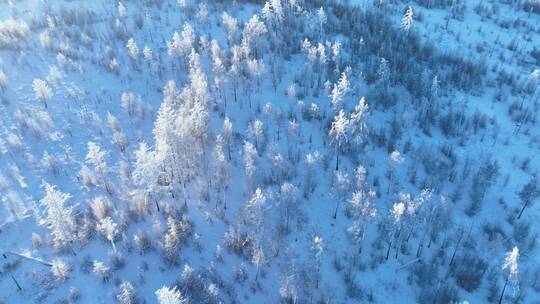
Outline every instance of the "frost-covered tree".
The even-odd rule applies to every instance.
[[[121,304],[134,304],[136,303],[135,290],[134,286],[128,281],[123,281],[120,285],[118,294],[116,296],[117,301]]]
[[[411,6],[409,6],[405,12],[403,17],[401,21],[401,25],[402,29],[408,32],[411,28],[413,24],[413,18],[414,16],[413,11]]]
[[[134,62],[136,62],[138,56],[139,50],[133,38],[130,38],[127,43],[126,46],[128,50],[130,56]]]
[[[146,62],[148,62],[152,61],[153,57],[153,52],[151,48],[147,46],[146,45],[143,49],[143,57]]]
[[[347,78],[347,77],[346,73],[342,73],[340,78],[337,84],[334,84],[330,97],[331,97],[332,108],[334,112],[334,113],[338,113],[339,111],[343,109],[343,105],[344,99],[345,99],[347,94],[350,90],[350,84]]]
[[[110,268],[102,262],[98,261],[94,261],[93,263],[92,270],[97,276],[99,276],[102,281],[103,282],[107,282],[110,276]]]
[[[224,141],[222,135],[218,135],[214,149],[213,157],[214,163],[213,161],[214,167],[213,165],[214,174],[213,172],[214,183],[216,186],[218,194],[221,194],[219,199],[223,205],[224,209],[228,208],[227,207],[226,200],[227,195],[226,190],[229,186],[230,174],[230,166],[227,159],[225,155]]]
[[[253,247],[252,252],[252,257],[251,261],[256,268],[255,282],[256,281],[257,283],[260,272],[260,269],[267,263],[267,259],[265,254],[261,245],[257,245]]]
[[[32,85],[32,86],[35,96],[36,99],[43,103],[44,107],[47,108],[47,101],[52,97],[53,93],[51,89],[45,81],[40,79],[34,79]]]
[[[387,193],[390,193],[391,188],[395,182],[395,177],[397,169],[401,163],[403,163],[404,159],[400,152],[396,150],[389,154],[387,162],[388,169],[389,175],[389,183]]]
[[[177,31],[174,33],[171,41],[166,41],[167,47],[167,51],[170,58],[176,58],[188,55],[191,51],[193,47],[196,40],[196,35],[192,27],[189,23],[185,23],[182,31],[180,35]]]
[[[369,114],[369,108],[363,96],[359,101],[359,103],[355,106],[355,110],[350,115],[349,124],[350,126],[351,140],[358,146],[362,144],[367,134],[367,126],[366,121]]]
[[[253,50],[253,55],[255,59],[260,58],[261,54],[260,46],[262,42],[261,38],[268,32],[266,25],[260,20],[258,14],[254,14],[249,20],[246,24],[243,31],[242,36],[242,47],[246,55],[250,55]]]
[[[212,62],[213,80],[213,84],[214,90],[218,93],[219,103],[224,102],[224,109],[226,109],[227,105],[226,99],[226,95],[223,90],[227,78],[225,74],[226,73],[226,69],[221,53],[222,52],[218,42],[214,38],[211,43],[211,56]]]
[[[97,231],[101,233],[111,244],[113,248],[113,251],[116,252],[115,239],[116,236],[118,232],[117,226],[118,226],[113,220],[111,217],[106,217],[99,222],[96,227]]]
[[[323,26],[326,24],[327,20],[327,16],[325,11],[323,7],[321,6],[317,11],[317,15],[319,23],[319,34],[321,38],[323,34]]]
[[[248,125],[247,134],[247,135],[251,137],[249,138],[255,142],[255,146],[257,150],[258,151],[262,151],[262,149],[264,141],[264,130],[263,123],[259,120],[257,119],[253,121]]]
[[[386,224],[390,226],[390,230],[388,235],[386,235],[388,246],[386,256],[387,261],[389,257],[390,250],[395,239],[397,241],[401,234],[402,226],[402,220],[405,213],[406,207],[404,203],[400,201],[400,202],[395,203],[390,211],[389,219],[389,223]]]
[[[316,284],[315,288],[319,288],[319,283],[320,269],[322,265],[322,255],[325,249],[325,244],[322,238],[318,236],[315,236],[312,240],[310,249],[314,259],[317,275],[316,280]]]
[[[126,8],[122,2],[123,1],[119,1],[118,4],[117,8],[118,10],[118,14],[120,18],[123,18],[125,16],[126,12]]]
[[[257,164],[256,165],[257,157],[257,151],[256,147],[252,144],[250,142],[246,141],[243,148],[244,160],[244,168],[249,187],[252,188],[255,183]]]
[[[281,185],[279,195],[279,204],[282,215],[284,219],[285,225],[285,232],[288,233],[289,229],[289,225],[291,216],[298,213],[299,205],[299,197],[300,195],[298,187],[288,182],[286,182]]]
[[[93,142],[88,142],[88,152],[86,156],[86,162],[94,167],[95,171],[99,177],[101,183],[109,194],[112,194],[112,191],[108,183],[107,175],[108,173],[108,167],[105,160],[107,154],[106,151],[102,151],[100,146]]]
[[[349,130],[349,121],[346,116],[343,110],[339,110],[339,114],[334,117],[334,121],[332,122],[331,127],[329,134],[331,141],[335,148],[336,158],[336,163],[335,170],[337,171],[339,168],[339,156],[341,151],[348,142],[349,138],[348,136]]]
[[[504,297],[506,286],[510,283],[515,289],[518,284],[518,265],[519,251],[518,247],[513,247],[512,251],[506,253],[505,259],[502,268],[505,274],[505,283],[502,290],[498,303],[501,304]]]
[[[321,158],[321,154],[317,151],[313,151],[315,152],[308,153],[305,158],[306,168],[305,174],[304,191],[304,197],[309,199],[309,196],[315,189],[317,179],[315,178],[317,173],[316,168]]]
[[[69,278],[70,269],[69,265],[62,259],[54,259],[51,264],[51,271],[54,277],[58,280],[63,282],[64,281]]]
[[[159,304],[184,304],[186,301],[183,297],[181,293],[176,287],[171,288],[164,286],[162,288],[158,289],[155,293],[157,300]]]
[[[222,22],[225,28],[226,28],[227,36],[227,40],[229,44],[229,46],[233,46],[236,42],[238,30],[238,22],[236,18],[232,17],[225,12],[223,12],[222,17]]]
[[[74,240],[76,229],[76,224],[73,206],[68,206],[64,203],[72,196],[70,194],[64,193],[56,189],[56,187],[44,182],[43,185],[45,192],[45,196],[40,200],[40,204],[45,208],[46,214],[45,224],[51,229],[51,233],[53,237],[53,241],[55,245],[61,248],[67,245]]]
[[[122,108],[129,116],[130,117],[132,116],[135,110],[136,100],[135,94],[132,93],[134,92],[128,91],[127,92],[123,92],[121,95],[121,104]]]
[[[257,188],[250,198],[246,203],[245,209],[247,218],[252,225],[255,229],[255,238],[260,237],[259,233],[262,231],[263,227],[264,216],[267,209],[268,209],[267,198],[266,196],[260,188]]]
[[[334,71],[336,74],[337,75],[339,73],[340,69],[341,56],[341,52],[342,46],[340,42],[335,42],[332,46],[332,58],[334,65]]]
[[[347,174],[340,171],[335,171],[333,180],[332,187],[334,194],[335,204],[336,206],[332,215],[333,219],[336,219],[339,208],[341,204],[344,200],[350,189],[351,184],[349,178]]]
[[[54,175],[58,175],[60,170],[59,165],[59,160],[53,155],[49,153],[47,152],[49,151],[44,151],[44,153],[41,161],[44,168],[45,168]]]
[[[161,186],[159,181],[160,175],[158,162],[155,155],[155,151],[150,150],[146,143],[143,142],[139,144],[139,148],[135,152],[135,163],[132,175],[132,177],[134,184],[142,188],[146,193],[155,198],[159,197]],[[156,205],[159,211],[159,206],[156,198]]]
[[[233,139],[233,130],[232,123],[229,118],[228,116],[225,116],[223,123],[223,128],[222,135],[223,143],[226,148],[229,161],[231,160],[231,147]]]

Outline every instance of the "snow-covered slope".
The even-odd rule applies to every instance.
[[[20,0],[0,4],[0,303],[260,303],[373,303],[534,302],[540,291],[536,215],[538,211],[540,134],[538,124],[540,29],[536,4],[525,1],[413,1],[251,1],[44,1]]]

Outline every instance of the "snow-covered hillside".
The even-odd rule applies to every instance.
[[[537,244],[540,189],[540,130],[538,123],[540,87],[540,5],[537,1],[453,0],[380,1],[262,0],[209,1],[193,0],[89,1],[9,0],[0,4],[0,303],[396,303],[534,303],[540,296],[540,252]]]

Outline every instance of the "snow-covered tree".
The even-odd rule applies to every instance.
[[[339,114],[334,117],[334,121],[332,122],[330,132],[329,130],[329,135],[332,143],[335,147],[336,159],[336,163],[335,170],[337,171],[339,168],[339,156],[342,149],[348,142],[349,122],[343,110],[339,110]]]
[[[321,154],[317,151],[313,151],[315,152],[308,153],[305,158],[306,168],[305,176],[304,191],[304,197],[308,198],[310,194],[314,191],[316,184],[316,172],[317,174],[316,168],[321,158]]]
[[[267,262],[267,259],[263,250],[262,246],[258,245],[257,245],[253,247],[252,252],[252,258],[251,260],[253,264],[256,268],[256,272],[255,281],[258,281],[260,270]]]
[[[53,275],[56,279],[60,281],[64,281],[69,277],[70,269],[69,265],[62,259],[54,259],[51,264],[51,271]]]
[[[406,210],[405,202],[400,201],[395,203],[390,211],[389,220],[390,223],[386,224],[390,226],[390,230],[388,235],[386,235],[388,246],[386,256],[386,260],[388,260],[390,251],[394,240],[396,240],[400,237],[402,228],[402,220]]]
[[[334,112],[334,113],[338,113],[339,111],[343,109],[343,105],[344,99],[345,99],[347,94],[350,90],[350,86],[346,73],[342,73],[340,78],[337,84],[334,84],[330,97],[331,97],[332,108]]]
[[[45,192],[45,196],[40,200],[40,204],[45,208],[46,214],[45,224],[51,229],[51,232],[55,245],[61,248],[65,246],[74,239],[76,229],[76,225],[73,207],[65,205],[66,202],[72,195],[58,191],[56,187],[44,182],[43,185]]]
[[[134,112],[135,108],[136,98],[132,91],[126,91],[128,92],[123,92],[121,95],[121,105],[123,110],[131,117]]]
[[[253,121],[248,125],[247,134],[255,143],[255,148],[256,146],[257,151],[262,151],[262,147],[264,142],[264,132],[263,123],[259,120],[257,119]]]
[[[350,126],[351,140],[358,146],[362,144],[364,139],[367,134],[367,126],[366,121],[369,114],[369,108],[363,96],[359,101],[359,103],[355,106],[355,110],[350,115],[349,124]]]
[[[106,151],[102,151],[99,145],[93,142],[88,142],[88,152],[86,158],[86,162],[94,166],[95,171],[99,177],[102,185],[105,187],[106,191],[110,194],[112,193],[107,179],[108,169],[105,159],[107,155]]]
[[[322,238],[318,236],[315,236],[312,240],[310,249],[314,259],[317,273],[316,284],[315,288],[318,288],[319,284],[320,269],[322,264],[322,255],[325,249],[325,244]]]
[[[153,57],[153,53],[151,48],[147,46],[146,45],[143,49],[143,56],[145,61],[148,62],[152,61]]]
[[[265,24],[260,20],[258,15],[254,14],[246,24],[243,31],[242,36],[242,46],[245,53],[249,55],[253,50],[255,59],[260,58],[260,54],[261,52],[260,47],[261,41],[261,37],[267,33],[268,31]]]
[[[217,191],[220,195],[220,200],[226,210],[226,199],[227,195],[226,190],[228,188],[230,177],[230,166],[227,159],[225,155],[224,146],[224,141],[222,135],[218,135],[214,149],[213,157],[214,163],[214,171],[213,175],[214,179],[214,184],[216,185]]]
[[[332,216],[336,220],[339,207],[344,200],[350,189],[351,184],[349,178],[347,174],[340,171],[335,171],[332,186],[336,206]]]
[[[104,282],[108,281],[108,280],[110,276],[110,268],[102,262],[98,261],[94,261],[92,270],[96,275],[100,277],[100,279]]]
[[[408,32],[412,26],[413,24],[413,18],[414,16],[413,11],[411,6],[409,6],[404,14],[404,15],[401,21],[401,26],[403,29],[404,30]]]
[[[106,217],[99,222],[96,227],[97,231],[101,233],[111,244],[113,248],[114,252],[116,252],[115,239],[116,236],[118,232],[117,227],[118,226],[113,220],[111,217]]]
[[[231,161],[231,147],[233,139],[233,130],[232,123],[229,118],[228,116],[225,116],[223,123],[223,128],[222,135],[223,143],[226,148],[229,161],[230,159]]]
[[[137,303],[135,295],[135,289],[133,285],[128,281],[123,281],[120,285],[118,295],[117,293],[116,298],[120,304],[133,304]]]
[[[244,160],[244,166],[246,177],[248,181],[248,186],[249,184],[250,188],[254,185],[256,176],[255,177],[257,166],[256,162],[257,160],[257,151],[256,147],[252,144],[250,142],[246,141],[243,148]]]
[[[389,177],[389,183],[387,193],[389,193],[391,188],[395,181],[395,177],[397,169],[401,163],[403,163],[404,159],[400,152],[396,150],[389,154],[387,163],[388,167]]]
[[[238,22],[236,18],[232,17],[225,12],[223,12],[222,17],[222,22],[227,32],[227,40],[230,46],[234,45],[236,42],[238,30]]]
[[[155,293],[157,300],[159,304],[183,304],[186,302],[181,293],[176,287],[171,288],[164,286],[162,288],[158,289]]]
[[[130,56],[134,62],[136,62],[138,56],[139,50],[133,38],[130,38],[128,41],[126,46],[128,50]]]
[[[501,304],[504,297],[506,287],[509,283],[515,288],[517,288],[518,282],[518,265],[519,251],[518,247],[513,247],[512,251],[506,253],[504,262],[502,268],[505,273],[505,283],[502,290],[498,303]]]
[[[40,79],[34,79],[32,85],[33,90],[35,95],[35,98],[44,104],[44,107],[47,108],[47,101],[52,97],[53,93],[51,89],[45,81]]]
[[[248,220],[252,223],[255,230],[259,231],[264,227],[262,227],[264,216],[264,214],[268,207],[267,202],[267,198],[260,188],[257,188],[248,201],[247,201],[245,209]]]
[[[319,23],[319,34],[322,38],[323,32],[323,26],[326,24],[327,20],[327,16],[325,12],[323,7],[322,6],[318,9],[317,14],[317,15]]]
[[[332,59],[334,63],[334,71],[337,75],[338,74],[340,70],[341,54],[341,43],[339,42],[335,42],[332,46]]]
[[[281,185],[279,195],[279,200],[280,208],[282,215],[285,219],[285,232],[287,233],[289,230],[289,225],[291,216],[298,212],[299,204],[299,198],[300,194],[298,188],[294,185],[288,182],[286,182]]]
[[[121,2],[123,1],[119,1],[118,4],[118,8],[117,6],[119,16],[120,18],[124,17],[126,13],[126,9],[123,3]]]

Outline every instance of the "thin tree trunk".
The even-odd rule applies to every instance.
[[[17,281],[14,277],[15,276],[11,275],[12,280],[13,280],[17,287],[20,292],[22,289],[18,282]]]
[[[522,207],[522,208],[518,216],[518,219],[520,219],[524,211],[528,204],[528,201],[526,201]]]
[[[506,287],[507,287],[508,279],[506,279],[504,286],[499,299],[498,304],[501,304],[503,299]]]

